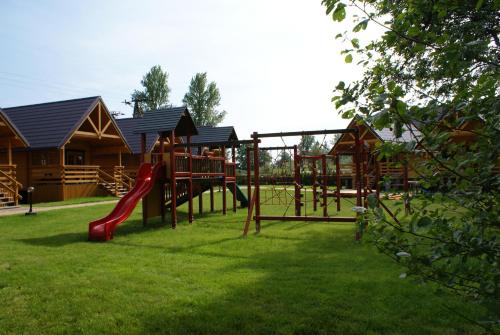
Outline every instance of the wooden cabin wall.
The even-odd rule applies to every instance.
[[[60,201],[83,197],[104,196],[108,195],[105,190],[96,184],[75,184],[71,185],[53,184],[41,184],[35,186],[35,191],[33,194],[33,202],[36,203],[45,202]]]
[[[28,175],[29,171],[28,166],[28,160],[29,152],[27,151],[14,151],[12,157],[13,162],[16,166],[16,179],[23,185],[22,189],[25,189],[30,186],[29,184]]]
[[[111,154],[106,154],[92,155],[91,158],[90,165],[97,165],[101,167],[101,169],[107,172],[112,172],[115,166],[119,166],[119,160],[118,153],[115,153]],[[122,163],[123,165],[123,160]]]

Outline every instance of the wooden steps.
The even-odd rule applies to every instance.
[[[15,200],[7,191],[2,188],[0,188],[0,209],[7,208],[11,208],[16,206],[16,204]]]
[[[129,189],[124,187],[121,183],[120,184],[119,182],[117,187],[114,182],[102,182],[98,184],[105,189],[110,195],[116,196],[120,198],[124,196],[127,192],[128,194]]]

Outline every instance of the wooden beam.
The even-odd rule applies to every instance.
[[[12,165],[12,145],[11,140],[12,139],[8,138],[8,165]]]
[[[98,106],[98,134],[101,134],[102,130],[102,124],[101,119],[102,115],[101,110],[101,104],[99,101]]]
[[[78,130],[73,134],[81,137],[92,138],[100,139],[102,138],[121,139],[121,137],[117,135],[105,134],[101,134],[101,136],[95,133],[84,131],[82,131]]]
[[[110,119],[101,131],[101,134],[104,134],[110,125],[112,124],[111,120]]]
[[[2,121],[0,121],[0,126],[3,127],[7,127],[6,123],[5,123]]]
[[[96,135],[99,136],[99,131],[98,129],[90,117],[90,114],[87,118],[87,119],[93,128],[95,132]]]

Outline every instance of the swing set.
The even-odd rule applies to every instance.
[[[341,198],[356,197],[355,207],[362,207],[367,205],[368,185],[368,176],[366,172],[368,165],[368,155],[360,140],[359,130],[354,128],[326,130],[268,133],[260,133],[254,132],[252,135],[253,143],[252,147],[247,147],[247,185],[248,199],[251,199],[243,232],[244,237],[248,233],[251,219],[254,219],[257,234],[261,229],[261,221],[293,221],[316,222],[356,222],[358,214],[351,216],[330,215],[328,211],[329,198],[335,198],[337,212],[341,211]],[[324,135],[322,146],[328,134],[346,134],[351,133],[355,138],[353,150],[333,154],[335,155],[299,153],[297,145],[291,146],[286,145],[283,137],[289,137],[311,135]],[[290,159],[293,151],[293,175],[284,177],[283,173],[276,180],[274,175],[265,179],[271,185],[261,186],[262,175],[260,173],[259,160],[261,152],[270,150],[290,151]],[[354,179],[355,192],[341,192],[341,155],[351,155],[353,159]],[[261,212],[264,205],[281,205],[286,207],[283,215],[268,215]],[[274,147],[258,147],[263,138],[279,138],[283,141],[284,146]],[[310,167],[311,173],[310,189],[302,176],[306,167]],[[335,180],[335,189],[330,192],[329,185],[329,180]],[[288,210],[293,205],[295,215],[288,215]],[[313,214],[308,213],[308,203],[312,203]],[[317,214],[318,204],[322,209],[322,215]],[[308,201],[308,195],[312,193],[312,199]],[[251,170],[251,161],[252,157],[254,165]],[[379,191],[377,186],[377,200],[379,197]],[[335,165],[334,169],[328,168]]]

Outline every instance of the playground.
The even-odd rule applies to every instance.
[[[450,310],[457,310],[471,318],[481,316],[482,310],[449,294],[437,295],[430,285],[421,286],[399,278],[402,269],[367,243],[353,241],[353,224],[335,223],[263,221],[261,234],[249,233],[247,238],[241,238],[242,223],[248,214],[244,208],[222,215],[221,193],[215,191],[215,213],[207,211],[189,225],[187,203],[179,207],[177,229],[171,229],[168,221],[162,224],[160,218],[153,219],[143,228],[141,206],[136,209],[111,241],[104,243],[87,243],[88,220],[108,214],[115,204],[96,205],[79,209],[65,209],[39,213],[32,217],[18,216],[0,218],[0,328],[2,333],[80,333],[91,334],[114,333],[214,334],[227,333],[254,334],[480,334],[480,330]],[[281,207],[266,207],[267,214],[282,215]],[[342,203],[341,215],[351,215],[350,203]],[[209,204],[209,194],[205,193],[204,202]],[[391,209],[396,204],[388,200]],[[228,209],[232,200],[228,197]]]

